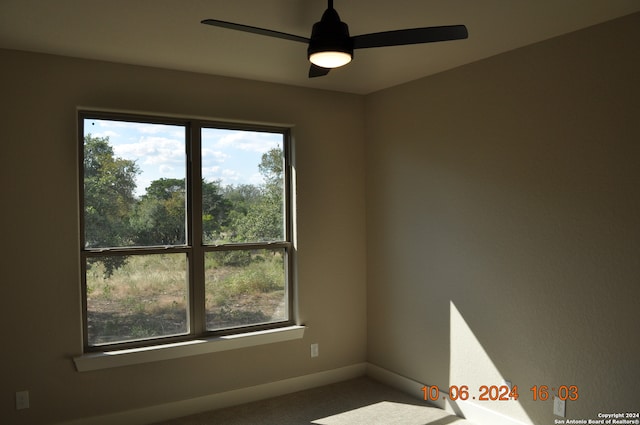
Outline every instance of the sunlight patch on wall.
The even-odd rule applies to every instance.
[[[519,402],[508,395],[514,395],[504,389],[505,382],[503,377],[453,302],[450,302],[450,375],[449,384],[458,388],[464,386],[468,387],[468,398],[464,401],[459,399],[455,401],[447,399],[452,409],[472,421],[480,424],[485,423],[489,420],[494,424],[498,421],[505,424],[515,424],[519,423],[528,425],[533,423]],[[520,397],[527,396],[529,389],[517,387]],[[518,382],[512,382],[513,386],[517,386]],[[500,398],[507,398],[507,400],[497,400]]]

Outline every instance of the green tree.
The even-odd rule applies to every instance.
[[[236,240],[241,242],[264,241],[281,240],[284,236],[284,216],[283,199],[284,187],[283,172],[284,168],[283,153],[281,149],[272,149],[263,155],[258,168],[264,179],[264,184],[260,189],[260,195],[251,203],[247,205],[246,213],[233,216],[233,225]]]
[[[116,157],[107,137],[94,137],[89,134],[84,138],[84,216],[85,244],[86,248],[127,246],[132,244],[132,233],[129,223],[129,217],[136,201],[134,193],[136,187],[135,178],[141,172],[135,162]],[[104,262],[106,275],[111,275],[114,269],[124,264],[124,257],[110,257],[99,261]]]
[[[280,191],[282,188],[284,163],[283,158],[283,153],[281,149],[275,148],[262,155],[261,162],[258,166],[259,170],[265,181],[266,186],[271,190],[275,189]]]
[[[185,180],[161,178],[152,182],[138,204],[131,220],[132,226],[135,230],[137,244],[144,245],[167,245],[182,244],[186,242],[185,187]],[[211,243],[216,241],[227,222],[231,204],[223,195],[218,181],[208,182],[202,181],[203,236],[206,243]]]
[[[207,182],[203,180],[202,184],[203,236],[206,243],[212,243],[222,238],[221,234],[228,223],[229,218],[229,214],[232,208],[232,201],[226,198],[218,181]]]
[[[135,209],[130,221],[135,233],[136,244],[144,246],[153,245],[174,245],[186,243],[185,186],[185,179],[175,179],[161,178],[152,182],[146,189],[146,193],[141,198]]]
[[[185,179],[176,179],[162,178],[152,182],[146,189],[146,193],[145,196],[161,200],[167,200],[174,196],[175,193],[180,193],[184,194],[185,188]]]
[[[283,213],[283,205],[282,196],[272,192],[266,192],[259,203],[251,206],[246,214],[242,216],[238,216],[235,223],[236,237],[240,242],[267,241],[281,240],[284,238],[283,229],[284,220]]]
[[[223,191],[224,198],[229,201],[232,211],[243,214],[246,214],[251,205],[254,205],[260,202],[263,192],[259,186],[248,184],[242,184],[236,186],[232,185],[226,186]]]

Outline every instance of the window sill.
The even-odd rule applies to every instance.
[[[195,340],[177,343],[116,351],[92,353],[73,358],[77,371],[83,372],[125,366],[197,355],[280,342],[303,338],[305,326],[290,326],[286,327],[248,333]]]

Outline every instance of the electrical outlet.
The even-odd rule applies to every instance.
[[[311,357],[318,357],[319,355],[319,345],[318,343],[314,343],[312,344],[311,345]]]
[[[22,391],[16,392],[16,410],[28,409],[29,407],[29,391],[26,390]]]
[[[556,397],[554,397],[554,414],[561,417],[565,417],[565,400],[561,400],[560,398]]]

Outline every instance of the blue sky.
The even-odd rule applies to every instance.
[[[152,181],[161,178],[184,178],[186,170],[185,139],[184,127],[172,125],[141,123],[88,119],[84,123],[85,135],[90,134],[95,137],[109,137],[109,141],[117,157],[136,161],[142,173],[138,176],[136,194],[141,195]],[[282,134],[248,131],[213,129],[204,129],[202,135],[202,172],[206,181],[220,180],[222,185],[257,184],[263,182],[258,167],[263,154],[273,148],[282,148],[283,138]]]

